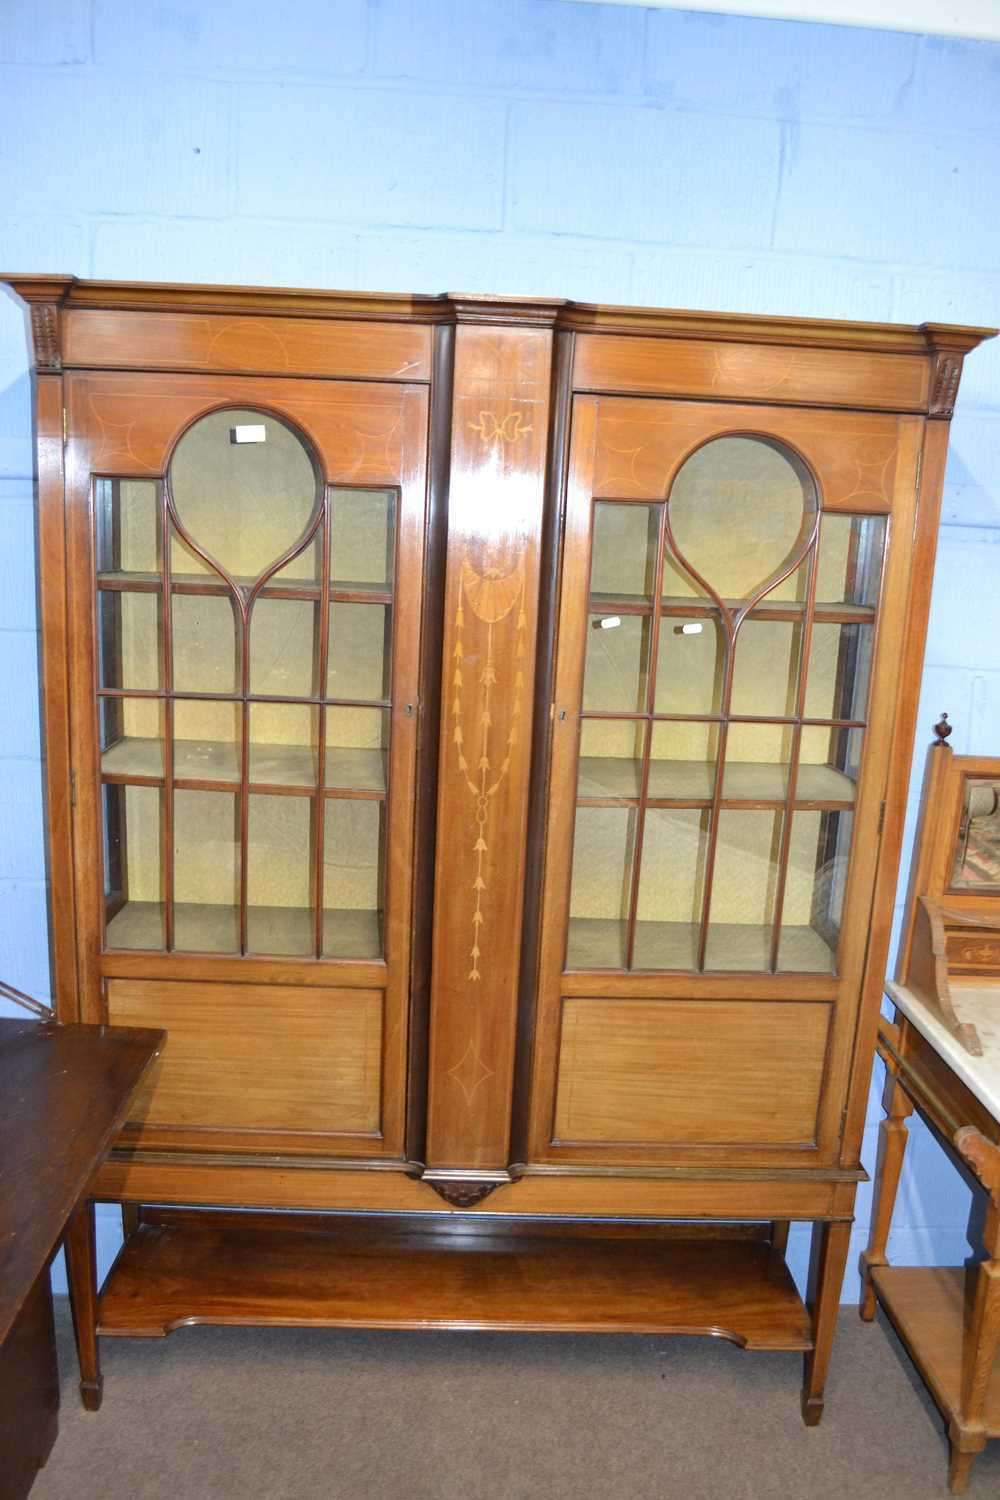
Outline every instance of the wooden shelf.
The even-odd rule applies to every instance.
[[[392,583],[359,580],[330,580],[330,595],[334,602],[392,603]],[[162,588],[162,575],[152,572],[108,571],[97,574],[98,588],[120,592],[159,592]],[[227,584],[217,575],[203,574],[185,574],[174,572],[171,576],[171,591],[178,595],[228,596],[231,592]],[[319,600],[322,588],[316,581],[279,576],[266,584],[260,592],[261,596],[274,599]],[[248,576],[237,576],[234,581],[243,589],[251,589],[257,580]]]
[[[310,957],[314,952],[315,935],[313,911],[301,908],[250,906],[248,910],[248,948],[252,954]],[[174,913],[174,951],[233,954],[239,951],[239,919],[236,907],[175,902]],[[381,915],[372,909],[325,909],[323,916],[323,957],[341,960],[382,960]],[[108,923],[106,946],[113,949],[163,951],[164,909],[160,902],[127,902]]]
[[[587,756],[579,759],[578,802],[589,805],[612,805],[636,803],[639,799],[641,760],[632,758]],[[671,802],[684,805],[707,806],[712,800],[716,766],[714,762],[655,759],[651,760],[647,799],[649,803]],[[724,772],[723,806],[780,806],[786,801],[789,767],[787,763],[741,762],[727,759]],[[855,784],[847,775],[828,765],[802,762],[799,768],[794,806],[808,808],[834,808],[854,806]]]
[[[699,929],[696,923],[639,921],[637,925],[632,969],[692,971],[695,967]],[[770,962],[771,926],[744,924],[713,924],[710,928],[706,954],[706,971],[767,973]],[[624,919],[570,918],[566,968],[573,970],[619,970],[625,968],[626,926]],[[834,954],[819,933],[807,926],[784,926],[778,958],[780,972],[832,973],[835,969]]]
[[[115,1261],[100,1299],[99,1332],[104,1335],[156,1337],[187,1324],[673,1333],[718,1336],[750,1349],[800,1351],[813,1347],[810,1322],[781,1254],[771,1249],[758,1226],[700,1232],[696,1227],[517,1225],[461,1216],[403,1220],[390,1216],[327,1219],[144,1210],[142,1223]]]
[[[310,746],[250,742],[249,779],[251,790],[266,794],[270,789],[313,791],[317,782],[316,750]],[[226,789],[238,787],[240,780],[239,752],[236,743],[199,740],[174,740],[174,785],[195,789]],[[325,788],[384,798],[386,791],[386,750],[328,746],[325,758]],[[157,785],[163,783],[163,745],[160,739],[125,737],[108,748],[102,755],[102,777],[107,781]]]
[[[651,615],[652,601],[648,595],[616,595],[595,591],[589,597],[589,613],[598,615],[619,614]],[[875,620],[875,607],[849,602],[817,602],[814,607],[814,618],[817,623],[870,624]],[[718,607],[709,600],[698,597],[664,596],[661,605],[661,616],[694,619],[719,617]],[[805,612],[805,602],[794,600],[766,599],[755,606],[748,619],[756,620],[802,622]],[[731,611],[737,610],[745,601],[728,598],[724,602]]]
[[[872,1279],[878,1298],[947,1420],[960,1412],[963,1342],[971,1300],[970,1282],[975,1272],[962,1267],[919,1268],[885,1266],[873,1268]],[[985,1419],[988,1437],[1000,1437],[1000,1361],[994,1366],[985,1404]]]

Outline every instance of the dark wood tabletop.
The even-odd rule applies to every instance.
[[[163,1031],[0,1019],[0,1344],[5,1339],[31,1289],[59,1241],[67,1221],[120,1126],[135,1088],[165,1040]]]

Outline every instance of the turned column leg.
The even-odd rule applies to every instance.
[[[802,1398],[802,1415],[807,1426],[818,1425],[823,1411],[824,1393],[853,1221],[814,1224],[810,1270],[809,1303],[813,1324],[814,1348],[806,1354]]]
[[[887,1264],[887,1244],[909,1133],[905,1122],[912,1112],[913,1104],[897,1077],[888,1075],[882,1101],[887,1116],[880,1124],[878,1152],[874,1188],[873,1207],[868,1248],[861,1256],[862,1298],[859,1311],[863,1320],[872,1321],[876,1311],[876,1298],[871,1279],[872,1268]]]
[[[984,1234],[985,1260],[975,1268],[974,1298],[964,1331],[962,1386],[960,1409],[951,1420],[948,1433],[951,1447],[949,1486],[953,1494],[965,1494],[975,1456],[987,1445],[985,1410],[987,1393],[1000,1345],[1000,1150],[973,1127],[964,1127],[955,1134],[954,1142],[961,1155],[971,1166],[990,1195]]]
[[[103,1390],[103,1379],[100,1368],[96,1326],[97,1319],[96,1247],[94,1203],[86,1198],[78,1205],[66,1228],[64,1244],[75,1339],[80,1371],[80,1391],[84,1407],[91,1412],[100,1409]]]

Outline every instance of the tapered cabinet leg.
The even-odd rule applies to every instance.
[[[887,1265],[887,1244],[909,1133],[905,1122],[912,1112],[913,1105],[898,1079],[890,1075],[886,1080],[883,1102],[886,1118],[881,1122],[880,1129],[869,1246],[861,1256],[862,1298],[859,1312],[863,1320],[870,1321],[875,1317],[876,1299],[871,1277],[872,1268]]]
[[[96,1244],[94,1204],[92,1200],[84,1200],[78,1207],[68,1223],[64,1239],[64,1244],[75,1339],[80,1371],[80,1393],[85,1410],[96,1411],[100,1408],[103,1391],[103,1379],[100,1368],[96,1327],[97,1321]]]
[[[814,1348],[806,1354],[802,1398],[802,1414],[807,1427],[818,1425],[823,1411],[825,1387],[853,1221],[843,1222],[814,1224],[813,1231],[808,1300],[813,1324]]]
[[[774,1249],[784,1253],[787,1248],[790,1226],[790,1221],[772,1221],[770,1237],[771,1244]]]

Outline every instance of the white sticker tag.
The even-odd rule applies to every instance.
[[[621,625],[621,618],[618,616],[606,616],[600,618],[599,625],[602,630],[612,629]]]
[[[701,633],[703,629],[702,623],[692,622],[681,625],[681,633],[684,635],[692,635]]]
[[[266,429],[264,424],[254,425],[247,424],[234,426],[231,430],[231,442],[235,444],[250,443],[262,443],[266,441]]]

